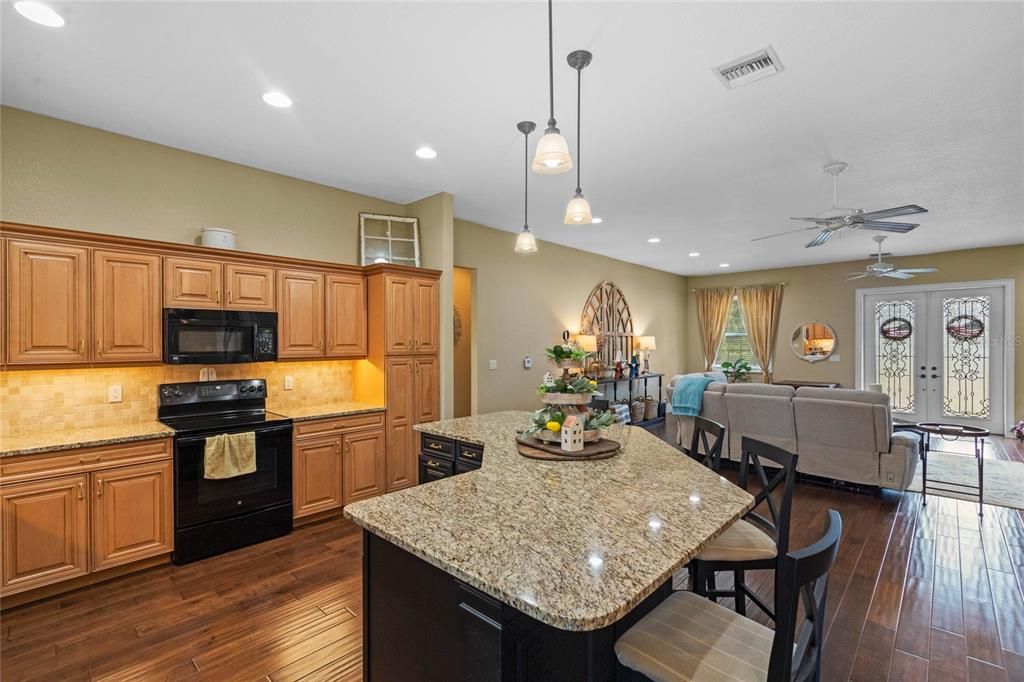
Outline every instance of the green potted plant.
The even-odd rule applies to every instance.
[[[727,361],[721,363],[721,369],[731,383],[745,382],[751,371],[751,365],[746,361],[741,359],[735,362]]]

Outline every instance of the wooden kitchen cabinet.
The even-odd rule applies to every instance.
[[[160,361],[162,357],[162,324],[160,288],[161,284],[161,261],[160,256],[103,250],[95,250],[93,254],[92,280],[93,284],[93,361],[98,362],[121,362]]]
[[[267,267],[235,263],[226,263],[224,267],[224,278],[226,294],[225,308],[231,310],[262,311],[276,311],[275,286],[275,269]]]
[[[304,441],[296,440],[293,451],[293,517],[297,518],[341,507],[343,503],[342,480],[342,436],[338,434],[329,436],[320,436]]]
[[[220,261],[179,257],[164,257],[163,262],[164,286],[164,306],[171,308],[187,308],[220,309],[224,307],[222,300],[223,265]]]
[[[438,354],[440,345],[439,289],[437,280],[416,277],[413,281],[413,298],[414,302],[413,319],[413,339],[414,351],[419,354]]]
[[[343,481],[343,503],[346,504],[378,495],[386,491],[385,433],[382,429],[349,434],[344,437],[342,483]]]
[[[173,550],[173,533],[172,468],[170,460],[161,462],[121,467],[91,474],[92,514],[92,570],[96,571],[169,552]]]
[[[70,363],[83,363],[89,360],[89,304],[88,249],[31,241],[11,240],[7,247],[6,283],[7,287],[7,361],[9,365]]]
[[[326,357],[365,357],[367,353],[366,292],[365,278],[358,275],[339,275],[331,274],[326,276],[326,332],[327,338]]]
[[[0,526],[2,530],[2,580],[0,594],[5,595],[59,582],[87,574],[89,570],[88,505],[88,474],[81,474],[0,487]]]
[[[414,349],[415,321],[415,300],[414,281],[412,277],[388,273],[384,275],[384,296],[382,313],[383,318],[385,345],[385,354],[405,354],[412,353]]]
[[[439,357],[434,357],[417,357],[413,360],[414,366],[414,383],[415,389],[414,412],[414,423],[422,423],[440,420],[440,390]]]
[[[415,393],[415,360],[410,357],[391,357],[386,359],[387,415],[386,419],[387,431],[386,486],[388,492],[414,485],[417,479],[417,457],[414,433],[412,427],[415,422],[416,406]]]
[[[278,358],[324,357],[324,274],[315,272],[286,270],[279,270],[277,274],[277,285],[279,316],[279,335]]]

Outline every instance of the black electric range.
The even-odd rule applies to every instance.
[[[263,379],[165,384],[158,386],[158,420],[174,430],[175,540],[172,562],[182,564],[287,534],[292,530],[292,423],[289,418],[266,411],[267,385]],[[221,434],[249,432],[256,434],[256,472],[225,479],[204,478],[204,452],[207,438]]]

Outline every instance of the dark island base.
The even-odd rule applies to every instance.
[[[617,680],[626,669],[620,670],[613,649],[616,638],[671,593],[671,579],[615,624],[589,632],[572,632],[549,626],[487,595],[368,531],[364,531],[364,681],[381,682],[484,680],[551,682]]]

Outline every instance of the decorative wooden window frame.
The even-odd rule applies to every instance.
[[[601,281],[591,292],[583,308],[580,325],[580,334],[595,335],[597,342],[597,360],[606,366],[614,366],[616,354],[621,353],[625,361],[629,361],[634,351],[634,330],[630,308],[622,291],[612,281]]]
[[[421,268],[421,255],[418,225],[418,219],[414,218],[366,213],[360,213],[360,264],[364,266],[375,264],[367,261],[366,248],[366,239],[387,241],[388,262],[401,265],[410,265]],[[414,249],[414,259],[393,256],[392,246],[393,242],[412,242]],[[388,235],[384,237],[366,234],[366,223],[367,219],[387,222]],[[413,224],[413,239],[391,237],[391,223],[400,223]]]

